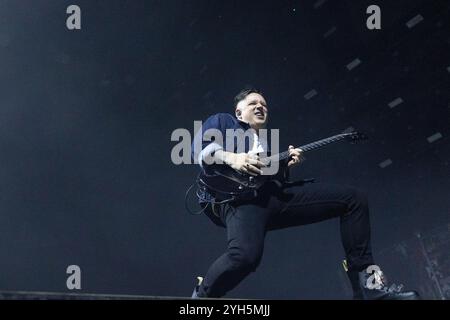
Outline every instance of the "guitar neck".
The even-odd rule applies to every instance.
[[[354,134],[352,133],[343,133],[345,134],[340,134],[336,135],[320,140],[311,143],[298,147],[298,148],[302,149],[305,153],[313,150],[321,148],[329,144],[337,142],[346,138]],[[276,160],[281,161],[289,158],[289,151],[284,151],[284,152],[271,156],[271,160]]]

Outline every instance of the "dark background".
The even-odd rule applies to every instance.
[[[273,127],[281,128],[282,145],[305,143],[337,133],[350,126],[366,131],[372,139],[361,145],[337,144],[308,156],[303,166],[294,170],[297,177],[314,177],[319,181],[355,185],[370,193],[374,252],[449,222],[449,178],[450,62],[450,1],[401,0],[393,1],[205,1],[120,1],[0,0],[0,290],[66,291],[66,267],[74,263],[82,268],[82,292],[190,296],[197,275],[203,275],[211,262],[225,250],[225,233],[203,216],[190,216],[184,208],[184,193],[198,170],[194,165],[175,166],[170,160],[172,130],[180,127],[193,131],[193,121],[205,119],[211,113],[231,111],[233,95],[247,84],[260,87],[269,103]],[[340,244],[338,220],[268,234],[262,266],[227,296],[249,298],[346,298],[339,274],[343,252]],[[72,3],[82,7],[82,30],[69,32],[66,27],[66,7]],[[366,28],[366,7],[372,3],[382,7],[382,30],[371,31]],[[410,29],[405,24],[419,13],[425,20]],[[405,102],[391,109],[387,104],[400,96]],[[439,131],[443,137],[432,144],[426,139]],[[345,67],[357,57],[362,63],[353,70]],[[378,164],[390,158],[393,164],[383,169]],[[318,94],[308,100],[304,96],[314,88]],[[394,262],[387,260],[383,264],[388,271]],[[334,26],[336,32],[324,36]]]

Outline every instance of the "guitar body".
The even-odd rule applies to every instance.
[[[220,198],[226,198],[249,195],[253,194],[268,181],[278,181],[280,182],[284,180],[285,168],[280,166],[277,175],[262,175],[254,176],[236,171],[230,167],[222,164],[223,165],[213,165],[207,168],[200,173],[198,180],[199,185],[207,188],[209,192],[213,193]]]

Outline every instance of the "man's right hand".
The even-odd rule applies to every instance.
[[[223,151],[221,157],[222,155],[223,162],[231,167],[237,171],[247,173],[254,176],[261,175],[263,170],[259,169],[265,165],[258,159],[260,158],[256,155],[250,155],[246,153],[237,153],[239,154]]]

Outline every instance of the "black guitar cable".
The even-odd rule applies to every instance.
[[[187,202],[189,195],[190,192],[196,184],[197,183],[193,183],[187,190],[185,193],[185,200],[184,202],[186,210],[192,215],[199,215],[203,213],[211,203],[211,201],[208,201],[199,195],[198,190],[196,191],[196,195],[198,199],[203,200],[207,203],[204,208],[203,208],[200,210],[195,212],[190,209]]]
[[[198,178],[197,176],[197,181],[191,185],[190,186],[185,193],[185,200],[184,202],[186,210],[192,215],[199,215],[203,213],[207,208],[210,204],[212,206],[225,204],[233,201],[237,199],[233,196],[229,199],[218,201],[213,200],[204,198],[199,192],[198,188],[196,192],[197,199],[203,202],[208,203],[200,210],[195,212],[190,209],[187,202],[188,202],[189,193],[194,187],[196,184],[198,187]]]

